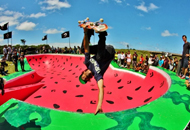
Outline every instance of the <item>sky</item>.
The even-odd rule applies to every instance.
[[[0,0],[0,24],[1,26],[8,22],[9,22],[9,31],[12,31],[12,40],[4,40],[2,35],[8,31],[0,31],[0,45],[10,44],[14,45],[21,44],[21,39],[26,39],[26,45],[33,45],[46,44],[46,41],[42,41],[42,39],[46,34],[48,37],[47,43],[51,46],[58,47],[80,46],[83,38],[83,29],[78,26],[78,21],[83,20],[89,17],[90,21],[95,22],[102,18],[109,28],[107,29],[108,34],[106,44],[111,44],[117,49],[127,49],[127,45],[133,49],[140,50],[161,51],[181,54],[183,49],[182,35],[187,35],[187,41],[190,36],[190,15],[188,15],[190,12],[189,8],[190,2],[189,0],[125,0]],[[97,44],[98,40],[98,33],[90,39],[92,44]],[[70,31],[70,37],[62,39],[61,34],[66,31]]]

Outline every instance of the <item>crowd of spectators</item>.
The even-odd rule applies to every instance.
[[[143,54],[140,54],[140,57],[136,52],[136,50],[132,55],[129,50],[127,53],[126,53],[118,51],[115,55],[115,62],[121,67],[135,70],[136,71],[146,73],[148,72],[149,66],[159,66],[169,70],[177,73],[177,69],[178,63],[179,62],[177,57],[174,57],[170,56],[167,54],[162,55],[158,57],[158,55],[156,54],[152,55],[154,54],[147,55],[146,53],[145,57]]]

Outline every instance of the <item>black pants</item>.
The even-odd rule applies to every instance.
[[[107,32],[102,32],[99,34],[99,38],[98,45],[95,45],[89,46],[89,53],[91,54],[95,54],[96,58],[97,61],[100,62],[108,62],[110,63],[113,59],[115,55],[115,51],[114,47],[110,45],[106,45],[106,40]],[[83,41],[82,40],[81,52],[84,53]],[[88,36],[88,40],[90,41],[90,37],[91,37],[87,32]]]
[[[18,67],[16,66],[18,66],[18,62],[16,62],[18,61],[14,62],[15,67],[15,71],[18,71]]]
[[[20,63],[22,71],[24,70],[24,61],[20,61]]]

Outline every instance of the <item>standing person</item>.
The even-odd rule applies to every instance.
[[[173,70],[171,71],[176,72],[177,70],[178,64],[178,60],[176,56],[174,59],[173,68]]]
[[[120,67],[121,64],[121,54],[119,50],[118,53],[118,61],[117,62]]]
[[[12,53],[11,45],[9,45],[7,49],[8,51],[8,61],[11,61],[11,57]]]
[[[12,57],[13,62],[15,66],[15,72],[18,72],[18,61],[17,63],[18,59],[18,56],[16,51],[15,51],[13,56]]]
[[[5,59],[7,58],[7,45],[4,45],[3,52]]]
[[[137,55],[136,50],[133,55],[133,59],[132,64],[134,71],[135,69],[137,64],[137,60],[138,54]]]
[[[124,63],[125,55],[123,51],[122,50],[121,57],[121,67],[124,67]]]
[[[183,34],[182,39],[184,42],[183,46],[182,59],[182,72],[181,79],[185,79],[185,78],[187,71],[188,66],[189,54],[190,44],[188,41],[187,43],[187,38],[185,34],[184,36]]]
[[[112,45],[107,45],[105,44],[106,40],[107,32],[99,32],[99,38],[98,45],[90,46],[89,48],[89,43],[91,35],[91,34],[88,33],[88,29],[84,28],[84,36],[82,46],[81,48],[84,47],[84,51],[85,59],[84,64],[86,65],[87,69],[83,71],[81,75],[79,77],[79,81],[83,84],[87,83],[94,75],[94,77],[97,83],[99,89],[98,102],[96,109],[94,114],[96,115],[98,112],[102,112],[102,105],[104,94],[104,89],[103,84],[104,84],[103,80],[103,76],[109,66],[110,62],[114,59],[115,50]],[[92,57],[90,57],[90,54],[96,54]]]
[[[21,53],[19,57],[21,68],[23,73],[25,71],[24,68],[24,61],[25,55],[24,57],[24,52],[21,52]]]
[[[140,66],[143,65],[144,61],[143,54],[141,54],[140,61],[139,62]]]
[[[126,56],[127,56],[127,68],[130,69],[131,62],[132,56],[129,50]]]
[[[162,65],[164,62],[164,60],[162,60],[162,56],[160,56],[159,62],[159,66],[162,67]]]
[[[153,63],[151,64],[154,66],[158,66],[159,59],[156,53],[155,55],[152,59]]]

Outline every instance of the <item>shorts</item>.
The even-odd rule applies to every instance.
[[[188,68],[188,59],[189,58],[185,57],[182,62],[183,62],[182,67],[184,68]]]

